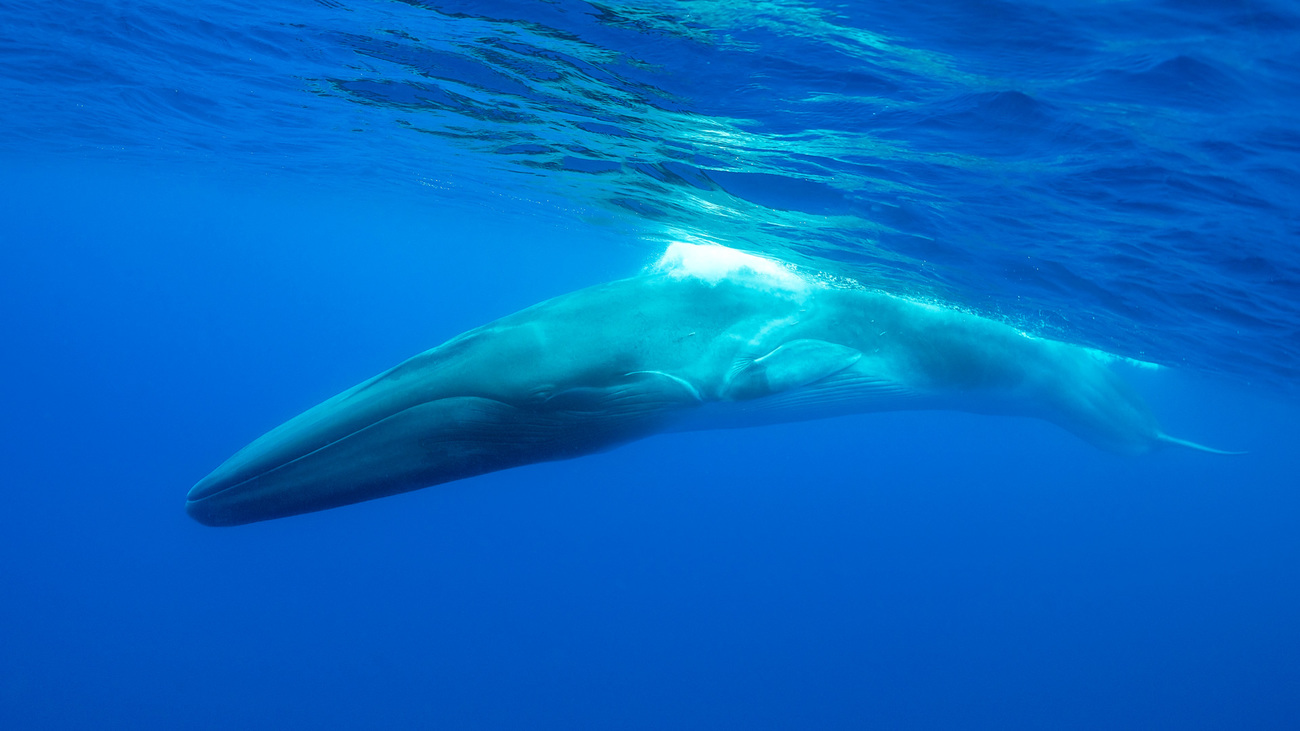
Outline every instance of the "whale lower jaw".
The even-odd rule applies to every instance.
[[[656,373],[630,373],[610,386],[573,388],[554,393],[539,402],[518,405],[479,396],[446,397],[417,403],[333,439],[318,438],[340,420],[350,422],[347,399],[333,402],[333,413],[317,414],[301,423],[289,422],[249,446],[190,489],[186,512],[198,522],[213,526],[238,525],[338,507],[532,463],[573,458],[601,451],[657,432],[683,408],[698,404],[698,395],[683,380]],[[281,448],[284,442],[317,445],[306,452],[292,453]],[[270,460],[273,455],[278,463],[262,469]]]

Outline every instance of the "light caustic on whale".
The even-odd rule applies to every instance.
[[[719,246],[671,244],[661,261],[637,276],[557,297],[453,338],[314,407],[249,444],[190,489],[187,513],[207,525],[236,525],[341,506],[535,462],[582,456],[663,431],[739,427],[883,410],[938,409],[1042,418],[1103,449],[1136,456],[1167,445],[1214,451],[1164,434],[1145,404],[1108,366],[1109,358],[1090,349],[1027,335],[1004,323],[863,288],[834,286],[778,262]]]

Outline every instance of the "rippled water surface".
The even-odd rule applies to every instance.
[[[577,206],[592,221],[649,239],[710,240],[774,255],[876,285],[959,303],[1041,333],[1148,360],[1286,389],[1297,374],[1300,271],[1296,249],[1300,179],[1300,9],[1288,3],[950,3],[666,2],[500,2],[38,3],[19,0],[3,10],[5,148],[245,167],[381,187],[430,186],[429,195],[471,204],[494,200],[541,215],[569,216]]]

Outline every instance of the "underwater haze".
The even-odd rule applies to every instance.
[[[894,729],[1300,729],[1300,3],[1225,0],[893,3],[780,0],[509,1],[291,0],[199,2],[7,0],[0,8],[0,378],[0,728]],[[1166,449],[1140,458],[1110,455],[1043,421],[939,411],[901,411],[747,429],[664,434],[581,459],[530,465],[342,508],[232,528],[206,528],[185,515],[185,492],[242,446],[315,404],[457,334],[554,296],[642,272],[673,243],[720,244],[822,273],[828,280],[964,310],[1035,335],[1108,352],[1172,435],[1245,456]]]

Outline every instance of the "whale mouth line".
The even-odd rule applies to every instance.
[[[361,433],[418,408],[448,398],[437,398],[413,404],[354,430],[305,453],[244,479],[211,492],[204,492],[196,497],[193,488],[186,499],[186,506],[196,505],[216,497],[230,492],[303,460],[313,456]],[[475,397],[508,407],[507,403],[494,399],[482,397]]]

